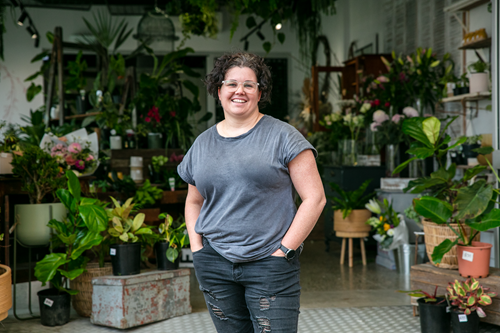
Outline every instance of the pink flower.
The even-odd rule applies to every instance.
[[[94,157],[91,155],[89,155],[86,159],[86,161],[90,161],[94,160]]]
[[[170,114],[171,117],[175,117],[176,116],[176,112],[175,111],[171,111]]]
[[[75,142],[76,143],[71,143],[68,147],[68,151],[72,153],[79,153],[81,150],[82,149],[80,144]]]
[[[389,120],[389,116],[382,110],[378,110],[374,112],[373,117],[373,121],[378,124],[380,124],[384,122],[385,121]]]
[[[374,102],[374,106],[379,106],[380,105],[380,101],[381,100],[378,99],[374,100],[373,104]]]
[[[74,165],[78,170],[83,170],[85,169],[85,165],[84,161],[80,160],[77,160]]]
[[[406,117],[410,118],[414,117],[418,117],[419,115],[418,111],[415,109],[411,107],[405,107],[402,112],[403,112],[404,115],[406,115]]]
[[[151,123],[151,118],[149,117],[145,117],[145,121],[149,123],[150,121]]]
[[[377,126],[378,128],[379,124],[375,122],[374,122],[370,124],[370,128],[372,132],[376,132],[377,130]]]
[[[67,155],[65,158],[67,164],[71,166],[75,164],[76,162],[76,161],[73,157],[72,155]]]
[[[404,115],[396,114],[392,117],[392,122],[396,123],[397,124],[398,124],[400,120],[405,118],[405,116]]]
[[[383,76],[380,76],[376,78],[376,80],[382,83],[386,83],[390,81],[389,80],[387,77]]]
[[[386,107],[390,107],[391,103],[390,105],[390,102],[387,102],[383,105]]]

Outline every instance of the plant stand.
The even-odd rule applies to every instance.
[[[143,325],[191,313],[190,296],[190,269],[180,269],[169,271],[150,271],[131,276],[109,276],[94,278],[92,282],[93,286],[91,323],[99,325],[124,329]]]
[[[346,237],[349,242],[349,267],[353,267],[353,238],[359,238],[360,242],[361,252],[363,265],[366,266],[367,262],[366,261],[366,256],[364,242],[364,238],[369,236],[369,232],[341,232],[337,231],[336,236],[342,238],[342,244],[341,251],[340,264],[343,265],[345,256],[345,249]]]

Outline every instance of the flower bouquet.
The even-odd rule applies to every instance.
[[[378,215],[378,217],[372,217],[365,222],[375,228],[376,234],[372,237],[380,243],[381,247],[387,250],[394,250],[399,246],[408,242],[408,233],[404,218],[404,216],[398,213],[392,208],[392,204],[386,198],[382,201],[375,199],[368,201],[370,202],[364,206],[370,211]]]
[[[99,151],[97,134],[95,133],[88,135],[85,129],[81,129],[70,133],[62,137],[57,137],[51,133],[45,134],[41,141],[40,146],[42,149],[56,159],[62,170],[72,170],[78,177],[92,175],[99,165],[98,156]]]

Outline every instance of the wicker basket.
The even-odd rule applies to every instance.
[[[105,267],[99,268],[98,263],[89,263],[86,268],[87,272],[84,273],[70,282],[70,288],[74,290],[78,290],[80,292],[78,294],[72,296],[72,301],[73,307],[80,316],[85,317],[90,317],[92,313],[92,291],[93,293],[92,279],[96,277],[104,276],[108,275],[112,275],[112,267],[111,263],[105,263]]]
[[[8,266],[0,265],[0,322],[8,316],[8,311],[12,306],[12,291],[11,274],[11,270]]]
[[[425,237],[426,250],[429,260],[434,266],[447,269],[458,269],[457,250],[457,246],[455,246],[447,253],[443,257],[440,264],[435,264],[432,260],[432,254],[436,246],[446,239],[453,241],[457,239],[457,235],[445,224],[437,224],[431,221],[422,218],[422,221]],[[466,225],[464,225],[465,231],[469,237],[472,229]],[[451,223],[451,225],[456,232],[459,232],[458,224]],[[479,233],[475,238],[475,240],[479,241],[480,235]]]
[[[334,230],[337,232],[347,232],[352,233],[361,232],[365,233],[370,231],[372,227],[365,222],[371,217],[372,213],[367,209],[354,209],[344,220],[341,210],[334,210]]]

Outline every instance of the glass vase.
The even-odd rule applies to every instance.
[[[408,164],[409,176],[409,178],[419,178],[424,176],[424,165],[423,160],[418,159],[412,161]]]
[[[400,175],[398,174],[394,174],[393,176],[393,172],[400,163],[399,160],[399,145],[397,144],[388,144],[385,149],[386,157],[385,155],[386,172],[386,176],[392,178],[396,178]]]
[[[355,166],[357,163],[357,149],[356,140],[348,139],[350,140],[343,140],[342,143],[342,165],[345,166]]]

